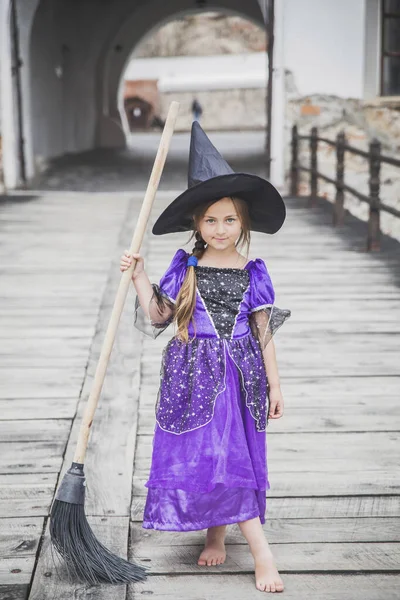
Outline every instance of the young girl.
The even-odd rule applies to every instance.
[[[250,229],[272,233],[279,229],[285,218],[283,201],[271,184],[253,175],[235,174],[212,145],[198,123],[193,123],[189,167],[189,188],[164,211],[152,229],[157,234],[191,229],[196,241],[191,254],[182,249],[177,250],[159,284],[151,283],[144,269],[144,260],[138,253],[132,256],[137,260],[132,276],[137,295],[135,306],[135,324],[139,329],[156,337],[172,323],[176,324],[176,333],[163,350],[150,475],[146,485],[148,490],[142,527],[172,531],[207,530],[205,546],[198,560],[200,566],[222,565],[226,557],[224,541],[227,524],[238,523],[254,558],[257,590],[269,592],[283,591],[283,584],[261,525],[265,523],[266,492],[269,488],[266,448],[266,429],[269,419],[279,419],[283,413],[283,403],[272,336],[291,313],[274,306],[274,290],[264,261],[259,258],[248,260]],[[132,258],[127,251],[121,259],[121,271],[130,267]],[[246,257],[237,250],[246,247]]]

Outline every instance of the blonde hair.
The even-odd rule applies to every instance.
[[[177,330],[176,337],[185,342],[189,341],[188,327],[191,319],[193,323],[195,335],[196,337],[196,330],[195,321],[193,315],[196,303],[196,294],[197,280],[194,266],[189,266],[176,300],[176,307],[174,319],[177,325]],[[236,244],[237,249],[246,246],[246,258],[248,258],[249,247],[250,243],[250,220],[247,203],[243,199],[235,197],[231,197],[241,222],[242,230]],[[190,242],[195,236],[196,242],[192,250],[192,255],[199,259],[203,256],[206,248],[206,244],[198,230],[200,221],[209,207],[218,200],[213,200],[205,204],[202,204],[195,209],[193,216],[193,230],[188,242]]]

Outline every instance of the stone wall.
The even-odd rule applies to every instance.
[[[221,54],[232,54],[248,52],[257,52],[266,50],[266,35],[264,30],[250,21],[237,16],[228,16],[222,13],[210,12],[196,15],[188,15],[164,25],[144,38],[135,51],[134,56],[143,58],[148,57],[191,56],[199,56]]]
[[[318,95],[303,97],[297,97],[292,93],[288,99],[286,115],[286,162],[287,179],[289,179],[291,126],[296,123],[301,134],[309,135],[312,126],[318,127],[319,135],[334,140],[338,133],[344,129],[349,144],[364,150],[368,150],[368,145],[374,137],[382,142],[382,153],[397,158],[400,147],[400,113],[399,109],[370,104],[365,104],[360,100]],[[345,163],[345,182],[368,196],[368,160],[347,152]],[[400,210],[400,169],[389,165],[382,165],[381,174],[381,201]],[[318,157],[318,169],[326,175],[336,178],[336,158],[335,149],[320,142]],[[346,192],[345,197],[345,207],[353,214],[363,220],[368,220],[368,205]],[[381,212],[381,228],[383,232],[400,240],[400,219],[383,212]],[[335,197],[335,187],[319,179],[319,193],[332,202]],[[307,142],[303,141],[300,145],[300,163],[309,167],[310,156]],[[305,173],[301,173],[301,194],[309,194],[309,176]]]
[[[175,129],[179,131],[188,131],[191,127],[192,119],[191,104],[195,96],[203,108],[201,123],[206,130],[232,130],[236,129],[249,130],[257,130],[265,128],[266,120],[265,89],[246,89],[218,90],[210,92],[204,91],[194,94],[190,92],[172,93],[161,93],[161,115],[164,120],[172,100],[180,101],[180,108],[177,123]]]

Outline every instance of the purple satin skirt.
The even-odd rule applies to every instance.
[[[175,531],[200,530],[215,526],[235,523],[258,517],[265,524],[266,492],[270,487],[268,479],[266,431],[257,432],[255,421],[245,403],[245,396],[240,384],[241,374],[227,352],[226,363],[226,387],[216,398],[214,416],[208,424],[197,429],[177,435],[163,430],[156,424],[154,436],[150,476],[145,485],[148,489],[142,528]]]

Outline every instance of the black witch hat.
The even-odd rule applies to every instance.
[[[152,230],[153,234],[158,235],[191,230],[193,226],[193,212],[196,206],[201,203],[232,196],[241,198],[247,202],[251,225],[251,230],[271,234],[276,233],[283,225],[286,215],[286,210],[282,197],[272,184],[259,176],[245,173],[235,173],[211,142],[197,121],[192,123],[188,177],[188,189],[181,194],[164,210],[155,223]]]

